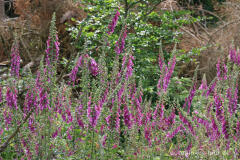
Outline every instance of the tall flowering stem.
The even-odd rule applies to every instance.
[[[2,91],[2,87],[0,85],[0,104],[2,102],[3,98]]]
[[[123,34],[120,40],[116,42],[115,46],[115,50],[117,54],[118,55],[122,53],[125,47],[125,42],[127,35],[127,26],[125,26],[125,29]]]
[[[50,67],[55,66],[58,60],[59,54],[59,49],[60,51],[59,47],[60,45],[57,33],[56,24],[55,25],[56,19],[56,17],[55,12],[52,17],[50,29],[49,34],[49,35],[46,45],[47,43],[47,47],[45,51],[46,53],[46,63],[49,68],[52,68]]]
[[[92,58],[91,57],[89,64],[89,69],[91,73],[93,76],[97,76],[99,71],[98,70],[98,65],[94,59]]]
[[[132,55],[130,55],[128,60],[127,67],[126,79],[130,79],[128,78],[132,76],[133,68],[133,64],[134,66],[133,62],[134,58]]]
[[[19,46],[18,40],[17,42],[16,40],[13,44],[11,51],[11,75],[13,76],[17,76],[15,77],[19,78],[20,62]]]
[[[107,33],[110,35],[113,33],[118,21],[120,14],[120,13],[117,9],[115,16],[113,18],[111,23],[109,24],[108,29],[109,29]]]
[[[6,100],[8,107],[12,108],[15,107],[16,111],[18,109],[17,100],[17,91],[15,87],[12,91],[8,86],[6,94]]]
[[[173,73],[176,63],[176,56],[174,56],[171,61],[169,61],[168,65],[169,66],[163,65],[163,61],[160,58],[159,61],[159,67],[163,69],[161,70],[162,76],[161,74],[160,78],[158,82],[158,85],[157,86],[159,90],[159,94],[158,92],[159,95],[161,90],[163,90],[165,92],[166,92],[170,81],[170,79]],[[163,67],[165,66],[165,68]]]
[[[81,55],[78,59],[76,64],[72,70],[69,76],[73,83],[74,84],[75,84],[77,73],[80,66],[82,66],[83,60],[83,56]]]

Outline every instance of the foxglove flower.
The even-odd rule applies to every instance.
[[[56,61],[58,61],[59,53],[60,47],[59,49],[60,43],[59,42],[58,35],[56,35],[56,41],[54,43],[56,50]]]
[[[121,111],[120,107],[119,107],[116,114],[116,130],[119,134],[120,130],[120,119]]]
[[[153,145],[152,144],[151,137],[151,127],[149,126],[150,127],[145,126],[144,133],[145,133],[145,137],[148,142],[149,146]]]
[[[201,86],[200,84],[199,90],[206,90],[208,88],[207,83],[206,76],[204,74],[202,81]]]
[[[161,104],[160,117],[159,115],[160,120],[162,120],[164,116],[164,106],[165,105]]]
[[[174,136],[175,138],[175,134],[176,136],[181,129],[182,127],[181,123],[176,129],[174,129],[172,133],[168,133],[167,136],[167,138],[172,139]]]
[[[180,119],[183,123],[184,124],[187,126],[188,126],[189,129],[193,136],[194,134],[195,136],[195,133],[193,129],[193,127],[189,121],[181,114],[183,113],[179,113],[179,117]]]
[[[127,35],[127,28],[125,25],[125,30],[123,34],[123,36],[121,40],[121,45],[119,49],[120,49],[120,53],[122,53],[125,47],[125,42]]]
[[[91,95],[89,98],[87,112],[87,116],[90,123],[91,125],[92,123],[92,118],[91,111],[92,113],[91,108]]]
[[[34,133],[35,131],[34,122],[34,118],[31,117],[29,120],[28,126],[31,132]]]
[[[175,118],[176,114],[175,116],[175,110],[173,109],[170,116],[165,119],[167,120],[165,120],[167,124],[167,126],[170,126],[175,123]]]
[[[159,54],[158,63],[159,66],[161,72],[163,67],[164,63],[164,62],[160,55]]]
[[[47,45],[47,49],[45,50],[46,54],[46,58],[45,58],[47,66],[51,67],[49,66],[51,65],[50,58],[50,37],[48,37],[48,39],[46,43]]]
[[[225,63],[224,62],[223,70],[224,74],[224,78],[223,76],[224,80],[227,80],[228,76],[227,78],[228,69]],[[240,64],[240,63],[239,62],[239,64]]]
[[[192,147],[192,142],[190,142],[186,150],[188,151],[186,152],[190,152],[190,151]]]
[[[117,41],[115,45],[115,50],[117,54],[118,55],[122,53],[125,47],[125,42],[127,35],[127,28],[125,25],[125,30],[122,37],[121,38],[121,42]]]
[[[70,131],[72,131],[72,126],[68,128],[67,132],[67,136],[68,140],[72,140],[72,135],[71,137]]]
[[[104,147],[105,147],[107,138],[106,134],[103,138],[102,145]]]
[[[110,123],[111,115],[109,115],[105,118],[106,124],[107,122],[108,129],[110,129]]]
[[[6,97],[6,99],[8,107],[12,108],[15,107],[16,111],[18,109],[17,102],[17,91],[14,87],[14,92],[9,88],[7,88]]]
[[[171,62],[172,63],[168,63],[168,67],[167,71],[163,80],[163,89],[165,93],[167,89],[170,81],[170,79],[174,70],[176,62],[176,56],[174,56]]]
[[[2,92],[2,87],[0,85],[0,103],[1,103],[3,99]]]
[[[237,61],[236,58],[236,50],[235,50],[231,48],[229,52],[230,59],[232,62],[236,62]]]
[[[8,131],[8,124],[9,126],[12,122],[12,116],[11,112],[7,112],[6,109],[3,113],[3,115],[5,122],[6,128]]]
[[[158,115],[158,112],[159,106],[158,104],[153,114],[153,119],[156,120]]]
[[[3,128],[0,128],[0,137],[2,135],[4,131]]]
[[[219,137],[220,135],[220,131],[219,133],[218,127],[213,117],[212,120],[212,135],[211,140],[213,141]]]
[[[131,117],[131,113],[129,111],[127,106],[125,104],[124,109],[124,121],[126,126],[127,126],[130,130],[132,126]]]
[[[119,42],[117,41],[115,45],[115,51],[117,54],[118,56],[121,52],[120,51]]]
[[[223,122],[221,121],[225,118],[223,116],[224,114],[223,108],[224,109],[222,104],[221,97],[217,96],[219,95],[214,95],[214,99],[216,108],[216,116],[219,122]]]
[[[222,132],[226,140],[227,139],[229,138],[228,127],[228,123],[226,119],[224,119],[222,123]]]
[[[109,29],[107,33],[109,34],[109,35],[113,33],[115,28],[117,24],[118,19],[120,15],[120,13],[118,10],[113,18],[111,23],[109,24],[108,29]]]
[[[125,53],[122,60],[121,72],[122,70],[123,72],[124,68],[126,61],[126,59],[127,57]]]
[[[196,116],[195,118],[199,124],[202,124],[206,129],[207,133],[210,133],[210,123],[206,120],[203,119]]]
[[[93,127],[96,127],[98,120],[101,114],[102,108],[102,104],[97,104],[99,105],[95,105],[95,114],[93,118],[94,119],[93,122]]]
[[[183,108],[187,107],[186,106],[187,103],[188,106],[188,115],[190,112],[190,110],[193,98],[194,98],[196,90],[196,82],[190,92],[189,96],[185,99],[185,102]]]
[[[83,56],[81,55],[78,59],[78,60],[75,66],[71,72],[69,77],[70,77],[73,83],[74,84],[76,80],[77,73],[80,66],[82,66],[82,64]]]
[[[142,123],[144,115],[143,115],[140,102],[138,98],[135,98],[136,107],[137,111],[136,121],[139,127],[140,126],[141,128],[142,124]]]
[[[15,42],[12,47],[11,52],[11,75],[13,76],[17,76],[15,77],[19,78],[20,62],[19,46],[18,42]]]
[[[30,112],[29,111],[33,108],[31,107],[36,107],[37,109],[36,105],[37,107],[37,96],[34,96],[34,93],[29,89],[26,94],[25,98],[24,109],[24,113]]]
[[[39,105],[40,107],[41,112],[42,110],[48,108],[50,111],[50,105],[47,92],[43,92],[45,91],[41,88],[39,88],[39,91],[40,103]]]
[[[59,135],[57,134],[61,132],[61,127],[60,127],[52,134],[52,138],[55,138]]]
[[[132,61],[133,59],[134,61],[134,57],[131,55],[130,54],[127,66],[126,79],[127,79],[132,76],[133,69],[133,65],[134,65]]]
[[[97,76],[98,72],[98,66],[95,60],[91,58],[90,61],[89,65],[89,69],[91,73],[93,76]]]
[[[235,135],[240,136],[240,122],[239,120],[236,124],[236,129],[235,127],[236,133],[237,134]]]
[[[216,86],[217,82],[217,79],[208,89],[207,93],[206,94],[207,99],[208,97],[214,90]]]
[[[58,40],[58,36],[56,33],[55,38],[55,39],[50,37],[49,35],[47,42],[46,43],[47,46],[45,51],[46,53],[46,60],[45,58],[48,67],[51,67],[51,63],[56,63],[58,61],[59,53],[59,48],[60,44]]]
[[[124,90],[124,83],[121,88],[118,92],[117,94],[118,96],[118,102],[121,102],[122,97]]]

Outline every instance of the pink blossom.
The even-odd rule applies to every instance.
[[[118,9],[113,19],[112,18],[112,22],[109,24],[108,29],[109,29],[107,33],[109,34],[109,35],[113,33],[115,28],[117,24],[118,19],[120,15],[120,11],[119,13]]]
[[[99,71],[98,70],[98,66],[96,62],[92,57],[90,60],[89,67],[89,69],[91,73],[93,76],[97,76],[97,75]]]
[[[19,46],[19,43],[17,42],[15,42],[12,47],[11,52],[11,75],[14,76],[18,77],[19,78],[20,62]]]
[[[77,73],[80,66],[82,66],[82,64],[83,56],[81,55],[78,59],[77,63],[76,64],[72,70],[69,77],[70,77],[73,83],[74,84],[76,80]]]

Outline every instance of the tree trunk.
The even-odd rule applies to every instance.
[[[5,18],[5,11],[4,4],[4,0],[0,0],[0,20],[1,20]]]

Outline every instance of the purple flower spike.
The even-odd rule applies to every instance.
[[[120,43],[116,42],[115,47],[115,51],[117,54],[118,56],[121,52],[120,51],[119,44]]]
[[[131,117],[131,113],[129,111],[127,106],[125,106],[124,109],[124,121],[126,126],[127,126],[130,130],[132,126]]]
[[[95,60],[91,58],[89,65],[89,69],[91,73],[93,76],[97,76],[98,72],[98,66]]]
[[[134,61],[134,57],[131,55],[130,54],[128,62],[127,67],[126,79],[127,79],[132,76],[133,69],[133,65],[134,65],[132,61],[133,59]]]
[[[219,137],[220,136],[220,132],[219,131],[216,123],[214,119],[212,117],[212,131],[213,129],[212,134],[211,140],[213,141]]]
[[[119,107],[116,114],[116,130],[119,134],[120,130],[120,119],[121,111],[120,107]]]
[[[167,71],[165,76],[163,80],[163,88],[164,92],[166,92],[170,81],[170,79],[173,73],[175,67],[176,61],[176,57],[175,55],[170,63],[169,61],[168,67],[166,71]]]
[[[228,123],[225,118],[222,123],[222,132],[224,135],[225,139],[228,139],[229,138],[228,127]]]
[[[125,26],[125,30],[122,37],[121,38],[121,42],[119,38],[119,42],[118,40],[115,45],[115,50],[117,54],[118,55],[122,53],[125,47],[125,42],[127,35],[127,26]]]
[[[82,64],[83,56],[80,56],[75,66],[71,72],[69,77],[70,77],[73,83],[74,84],[76,80],[77,73],[79,68]]]
[[[229,52],[230,59],[232,62],[236,62],[236,50],[235,50],[231,48]]]
[[[2,87],[0,85],[0,103],[1,103],[3,98],[2,95]]]
[[[180,130],[181,130],[182,126],[181,123],[172,133],[168,133],[167,136],[167,138],[171,139],[176,135],[177,135]]]
[[[103,138],[102,145],[104,147],[105,147],[107,138],[106,134]]]
[[[91,111],[92,113],[91,108],[91,95],[89,98],[87,112],[87,116],[89,120],[89,121],[91,125],[92,119]]]
[[[217,81],[215,81],[209,88],[206,94],[207,99],[210,94],[211,93],[213,92],[217,83]]]
[[[46,53],[46,60],[45,58],[48,67],[51,67],[51,63],[56,63],[58,59],[59,55],[59,53],[60,47],[59,49],[60,44],[58,40],[59,40],[58,37],[57,33],[56,35],[56,39],[54,40],[49,36],[47,41],[46,43],[47,47],[45,51]]]
[[[122,41],[121,39],[120,53],[122,53],[125,47],[125,40],[127,36],[127,30],[125,25],[125,30],[123,34]]]
[[[144,133],[145,131],[145,137],[148,142],[149,146],[153,145],[152,144],[151,137],[151,127],[149,126],[150,127],[145,126]]]
[[[112,21],[109,25],[108,27],[109,31],[107,33],[110,35],[113,33],[118,21],[119,15],[120,17],[120,13],[118,10],[112,20]]]
[[[160,55],[159,54],[158,64],[161,71],[162,71],[163,66],[164,62],[163,57],[162,59]]]
[[[10,88],[7,88],[6,99],[8,107],[12,108],[15,107],[16,111],[18,109],[17,102],[17,91],[15,88],[13,93]]]
[[[18,77],[19,78],[20,62],[19,46],[18,42],[15,42],[12,47],[11,52],[11,75],[14,76]]]
[[[56,61],[58,61],[59,53],[60,47],[59,49],[60,44],[58,40],[59,40],[58,37],[58,35],[56,35],[56,42],[54,42],[54,43],[56,50]]]

